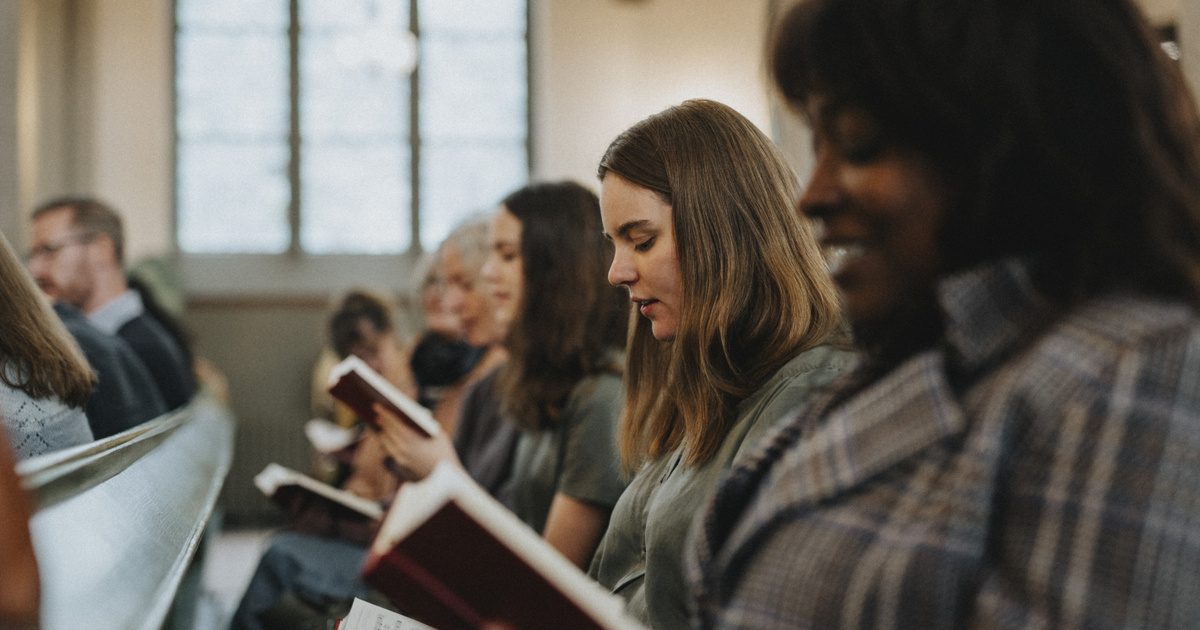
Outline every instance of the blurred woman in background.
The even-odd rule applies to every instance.
[[[491,253],[484,271],[498,320],[510,323],[504,343],[511,358],[497,378],[503,414],[519,428],[510,481],[511,504],[515,513],[576,565],[586,566],[605,527],[610,510],[624,487],[615,455],[615,425],[621,402],[621,351],[626,319],[620,294],[603,282],[608,249],[601,235],[597,197],[576,183],[532,184],[509,195],[493,215],[490,232]],[[424,439],[393,415],[383,429],[384,444],[400,468],[414,479],[424,478],[439,461],[457,459],[447,438]]]

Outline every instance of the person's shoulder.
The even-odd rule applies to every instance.
[[[1100,374],[1113,364],[1131,356],[1140,355],[1150,360],[1162,352],[1179,351],[1200,338],[1200,315],[1191,307],[1181,302],[1126,294],[1115,294],[1092,300],[1074,309],[1058,321],[1036,340],[1018,363],[1055,363],[1066,369],[1067,373]]]
[[[1165,337],[1191,336],[1200,328],[1200,316],[1193,307],[1179,301],[1128,294],[1115,294],[1093,300],[1081,306],[1068,315],[1057,328],[1060,334],[1068,335],[1077,334],[1087,335],[1096,341],[1105,342],[1121,347],[1154,342]]]
[[[822,345],[799,353],[782,366],[753,394],[740,405],[739,413],[746,414],[757,408],[778,414],[791,411],[805,403],[815,391],[823,389],[842,375],[852,370],[858,361],[858,354],[851,350],[829,345]]]
[[[844,348],[833,345],[821,345],[798,354],[781,367],[776,376],[789,386],[816,384],[823,384],[852,369],[858,362],[859,354],[849,348]]]
[[[1018,398],[1031,414],[1041,411],[1060,413],[1064,405],[1079,405],[1109,399],[1116,395],[1126,395],[1134,406],[1161,403],[1165,408],[1175,406],[1179,393],[1186,389],[1200,388],[1200,370],[1188,366],[1188,355],[1200,351],[1200,318],[1193,308],[1180,302],[1118,293],[1096,299],[1074,309],[1051,326],[1018,355],[1005,362],[992,381],[998,386],[1011,390],[1007,398]]]
[[[608,371],[599,371],[585,376],[573,387],[570,396],[570,400],[582,401],[590,399],[599,399],[606,400],[615,396],[619,399],[623,386],[623,380],[621,375]]]
[[[154,348],[171,355],[182,357],[183,350],[176,343],[174,339],[166,329],[156,320],[148,314],[144,313],[129,320],[118,329],[117,335],[127,341],[130,345],[143,350]]]

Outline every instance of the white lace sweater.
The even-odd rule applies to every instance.
[[[23,459],[68,447],[93,441],[93,435],[84,412],[80,409],[69,407],[56,398],[34,399],[21,390],[12,388],[0,379],[0,416],[3,420],[11,446],[18,459]]]

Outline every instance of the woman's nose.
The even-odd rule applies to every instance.
[[[819,219],[823,217],[840,202],[842,194],[837,182],[836,165],[833,159],[818,152],[816,165],[800,199],[798,204],[799,210],[810,218]]]
[[[607,278],[610,284],[614,286],[628,285],[633,283],[637,277],[636,271],[630,261],[627,255],[618,250],[614,254]]]

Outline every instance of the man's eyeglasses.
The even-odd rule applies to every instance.
[[[84,233],[82,234],[75,234],[64,237],[56,241],[35,246],[29,250],[25,257],[26,264],[40,258],[53,258],[62,250],[70,246],[89,243],[94,240],[97,235],[94,233]]]

